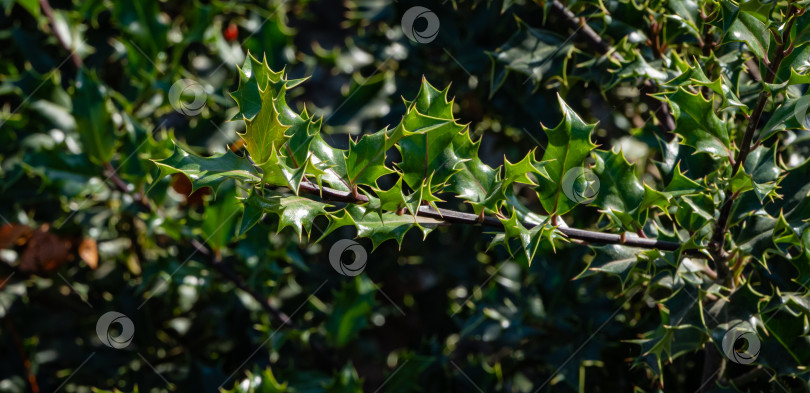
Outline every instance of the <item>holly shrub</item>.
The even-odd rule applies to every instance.
[[[810,96],[810,15],[807,0],[532,1],[265,1],[5,0],[0,15],[0,201],[0,391],[389,392],[499,391],[518,392],[701,392],[810,392]]]

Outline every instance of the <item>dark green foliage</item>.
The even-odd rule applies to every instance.
[[[810,16],[806,2],[708,1],[585,2],[459,1],[418,4],[364,0],[183,3],[128,1],[49,2],[1,1],[0,31],[0,173],[0,391],[225,391],[229,392],[492,391],[808,391],[810,349],[810,143],[808,127],[810,68]],[[100,315],[120,311],[135,326],[134,340],[123,349],[112,348],[96,331]],[[416,43],[402,18],[417,4],[436,14],[441,26],[433,42]],[[352,238],[359,275],[349,277],[330,257],[331,246]],[[730,331],[756,340],[759,349],[750,365],[738,359],[754,347],[727,349]]]

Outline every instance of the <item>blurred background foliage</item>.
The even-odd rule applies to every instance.
[[[644,349],[631,341],[661,326],[660,303],[640,300],[664,286],[625,292],[626,272],[578,277],[592,259],[592,249],[568,246],[541,252],[530,267],[513,261],[503,249],[486,250],[492,234],[479,227],[449,226],[425,240],[410,232],[400,248],[388,241],[371,254],[364,274],[349,279],[331,268],[326,254],[334,240],[354,237],[353,231],[338,230],[316,245],[290,231],[277,232],[272,218],[236,239],[241,207],[220,196],[237,194],[234,184],[222,186],[214,200],[209,189],[194,191],[184,177],[171,177],[146,192],[158,173],[151,160],[170,156],[173,137],[201,155],[224,152],[238,142],[243,121],[230,121],[238,111],[228,92],[237,87],[237,67],[248,53],[265,56],[272,69],[285,68],[291,78],[311,77],[289,99],[298,108],[323,117],[329,143],[347,149],[349,137],[397,123],[406,108],[399,97],[414,97],[424,76],[441,87],[450,84],[457,115],[482,141],[481,158],[493,167],[547,143],[539,125],[559,122],[558,92],[588,122],[599,122],[595,142],[606,148],[619,146],[644,175],[666,156],[668,145],[651,103],[637,86],[639,80],[665,81],[673,77],[660,50],[666,45],[679,48],[682,58],[701,55],[695,45],[696,4],[692,1],[578,2],[569,6],[615,43],[627,60],[618,67],[572,36],[568,23],[543,5],[521,0],[392,2],[381,0],[207,1],[169,2],[129,0],[51,1],[52,16],[35,0],[2,0],[0,16],[0,215],[4,219],[0,240],[0,391],[172,391],[328,392],[561,391],[617,392],[659,390],[661,373],[667,391],[695,392],[700,386],[703,357],[690,342],[663,370],[639,358]],[[135,324],[134,342],[124,350],[105,347],[95,335],[96,320],[109,309],[125,313]],[[435,41],[424,45],[409,41],[400,28],[403,12],[418,4],[436,12],[442,25]],[[171,86],[180,79],[192,79],[205,88],[205,102],[200,113],[190,117],[172,108],[168,97]],[[681,149],[682,168],[698,177],[716,165],[705,156],[692,156]],[[581,228],[605,223],[595,209],[581,209],[565,221]],[[743,60],[730,44],[712,59],[722,66],[742,69]],[[808,154],[807,136],[795,136],[788,142],[796,164]],[[785,376],[780,382],[792,391],[807,391],[807,380]],[[105,140],[83,141],[82,128],[107,130]],[[256,300],[264,299],[291,318],[287,325]],[[750,102],[759,92],[742,86],[739,99]],[[314,222],[316,236],[324,222]]]

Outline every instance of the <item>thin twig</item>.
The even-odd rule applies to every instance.
[[[709,245],[709,251],[714,261],[717,274],[715,282],[723,286],[733,284],[731,272],[728,262],[730,258],[729,254],[725,251],[725,243],[733,202],[739,194],[732,193],[731,183],[724,193],[724,200]],[[770,94],[767,90],[763,89],[760,93],[756,104],[748,123],[738,152],[733,162],[732,177],[737,173],[751,151],[753,138],[764,111],[767,100]],[[785,17],[788,22],[781,41],[774,50],[774,59],[769,62],[767,58],[762,60],[767,64],[767,73],[764,78],[766,83],[772,84],[783,59],[789,52],[785,48],[790,38],[790,32],[795,20],[794,15],[799,11],[792,3]],[[717,349],[709,342],[704,355],[703,382],[701,392],[708,392],[716,380],[724,378],[726,360],[717,354]]]
[[[247,293],[255,300],[259,303],[264,310],[271,314],[283,324],[288,325],[294,329],[298,329],[289,316],[269,303],[267,298],[263,297],[250,287],[225,263],[204,245],[195,239],[191,239],[191,244],[200,254],[208,257],[207,262],[241,290]]]
[[[579,18],[562,3],[558,0],[552,0],[550,9],[565,21],[570,29],[574,30],[574,34],[584,41],[590,46],[596,49],[600,54],[607,55],[620,62],[624,61],[624,57],[612,48],[611,44],[606,41],[581,18]],[[650,95],[658,90],[657,86],[650,80],[645,80],[640,87],[641,97],[642,99],[654,113],[665,136],[670,140],[673,136],[671,133],[675,128],[676,123],[671,114],[671,110],[666,102],[656,99]]]
[[[15,347],[16,348],[21,359],[25,370],[30,387],[32,393],[39,393],[40,391],[36,376],[32,370],[32,365],[26,353],[21,339],[11,319],[10,315],[7,314],[4,318],[8,329],[13,339]]]
[[[130,192],[128,184],[118,175],[114,167],[108,162],[104,164],[105,174],[109,180],[111,180],[115,186],[118,190],[124,193],[128,193]]]
[[[639,237],[634,235],[626,236],[615,234],[564,227],[556,228],[569,238],[597,244],[619,244],[627,246],[668,251],[676,251],[681,245],[680,243]],[[475,214],[440,208],[437,210],[429,206],[425,205],[419,208],[417,212],[418,216],[430,218],[453,224],[482,225],[503,230],[503,225],[498,218],[491,216],[481,217]],[[320,196],[322,200],[356,204],[368,203],[369,199],[366,195],[359,194],[353,197],[352,193],[319,186],[309,182],[302,182],[298,191]],[[523,222],[522,225],[527,228],[535,227],[535,224]]]
[[[78,68],[82,68],[82,60],[76,51],[71,49],[66,39],[60,35],[60,32],[57,28],[52,8],[47,0],[39,0],[40,8],[48,20],[53,34],[59,43],[69,54],[75,66]]]
[[[729,277],[729,268],[724,257],[725,237],[728,227],[732,207],[735,196],[730,187],[725,191],[725,196],[709,247],[716,265],[719,280],[721,284],[726,284]],[[753,138],[765,108],[770,93],[764,89],[759,94],[756,105],[750,117],[737,154],[734,160],[731,178],[737,173],[751,151]],[[790,31],[795,20],[794,16],[799,10],[792,4],[786,16],[789,20],[780,43],[774,50],[774,58],[769,64],[765,78],[765,83],[773,84],[782,61],[788,53],[785,49],[790,38]]]
[[[195,239],[191,239],[191,244],[197,251],[200,254],[207,256],[207,263],[214,268],[224,277],[230,281],[240,289],[250,295],[264,310],[282,323],[282,326],[286,325],[294,330],[302,331],[303,329],[299,326],[285,313],[272,305],[269,301],[244,282],[240,276],[223,261],[219,255],[211,251],[204,245]],[[334,355],[324,347],[318,341],[310,340],[309,343],[320,361],[324,361],[326,366],[335,369],[339,369],[340,365]]]

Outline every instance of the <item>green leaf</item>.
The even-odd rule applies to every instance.
[[[109,110],[105,92],[95,76],[83,68],[77,76],[74,94],[72,96],[73,113],[83,150],[96,165],[102,165],[110,162],[115,152],[116,133]]]
[[[696,149],[697,152],[708,153],[723,157],[728,157],[730,149],[730,141],[728,131],[724,123],[715,114],[711,100],[704,99],[700,93],[693,94],[682,88],[672,93],[664,93],[663,95],[671,106],[676,122],[675,132],[683,137],[683,143]]]
[[[465,126],[455,123],[452,112],[453,101],[448,101],[446,96],[449,87],[442,91],[435,88],[423,79],[419,93],[414,101],[409,102],[408,113],[404,116],[401,125],[404,129],[402,138],[397,145],[403,161],[397,164],[402,171],[405,182],[413,189],[417,188],[426,179],[432,176],[436,185],[444,183],[453,173],[447,166],[447,162],[441,159],[445,150],[454,138],[464,130]]]
[[[279,383],[273,373],[269,366],[265,370],[254,374],[249,371],[246,372],[246,377],[243,381],[238,381],[234,384],[233,389],[229,390],[221,388],[223,393],[284,393],[289,391],[287,382]]]
[[[776,145],[769,147],[760,146],[750,152],[745,161],[742,168],[738,173],[744,173],[746,177],[750,179],[751,186],[756,196],[761,203],[764,203],[766,198],[772,200],[777,197],[776,190],[782,171],[776,161]]]
[[[306,175],[310,175],[320,183],[319,178],[326,173],[312,163],[312,156],[307,157],[306,161],[299,165],[290,158],[279,154],[274,150],[266,162],[257,166],[262,170],[262,182],[277,186],[285,186],[291,189],[297,195],[301,183]]]
[[[242,203],[236,198],[236,187],[231,186],[221,192],[217,199],[206,206],[204,218],[201,229],[204,240],[213,250],[219,250],[226,246],[233,237],[237,219],[243,207]]]
[[[435,202],[440,202],[441,200],[430,193],[430,179],[427,180],[413,192],[407,195],[403,190],[402,177],[400,177],[396,184],[388,190],[383,190],[375,188],[373,190],[377,196],[379,202],[376,204],[370,203],[368,207],[379,210],[381,214],[383,210],[392,211],[396,211],[406,206],[412,216],[416,216],[419,208],[423,202],[426,202],[436,209]]]
[[[767,58],[770,45],[770,32],[767,25],[758,19],[750,12],[744,10],[740,10],[730,25],[723,39],[726,42],[737,41],[746,43],[750,50],[761,60]]]
[[[477,215],[486,208],[491,212],[497,212],[497,202],[501,200],[502,189],[499,185],[500,172],[484,163],[479,157],[478,152],[481,140],[474,142],[470,139],[469,130],[455,136],[451,145],[446,148],[440,159],[446,162],[456,172],[449,180],[445,191],[455,194],[471,203]]]
[[[377,188],[377,178],[395,172],[385,166],[386,153],[389,141],[388,129],[384,129],[375,133],[363,135],[358,142],[350,141],[350,149],[344,154],[345,165],[349,183],[351,186],[362,185],[369,185]]]
[[[639,257],[644,250],[620,245],[607,245],[605,246],[594,246],[590,247],[597,253],[589,262],[588,265],[576,278],[578,279],[594,275],[598,273],[605,273],[619,278],[624,287],[632,272],[640,266]]]
[[[175,144],[173,153],[170,157],[160,160],[152,160],[160,170],[160,175],[152,185],[150,189],[156,184],[159,179],[174,173],[181,173],[191,180],[193,191],[205,187],[211,187],[215,192],[220,184],[227,179],[234,179],[254,183],[260,180],[259,173],[251,163],[246,159],[238,156],[228,150],[224,153],[213,155],[209,157],[200,157]]]
[[[592,204],[601,208],[611,216],[618,219],[623,227],[629,230],[633,230],[643,227],[643,221],[636,221],[637,226],[633,227],[633,221],[630,216],[636,216],[635,212],[640,207],[644,196],[645,190],[643,185],[637,176],[635,166],[627,162],[623,152],[604,151],[596,150],[594,156],[596,160],[593,171],[598,177],[600,183]]]
[[[721,74],[716,80],[712,81],[706,76],[698,61],[693,66],[687,65],[684,66],[688,68],[682,74],[663,84],[670,87],[686,87],[695,85],[708,87],[715,93],[722,97],[723,101],[719,109],[722,110],[729,108],[742,110],[746,115],[751,113],[750,108],[742,102],[732,89],[731,84],[725,74]],[[715,57],[711,57],[716,61]]]
[[[808,115],[810,115],[810,98],[805,96],[798,98],[788,98],[774,111],[760,133],[760,139],[764,141],[781,131],[793,129],[807,129],[810,125],[808,121]]]
[[[400,246],[406,233],[415,226],[421,229],[424,237],[442,222],[418,216],[404,215],[398,215],[394,213],[387,213],[379,214],[364,207],[355,205],[349,205],[338,213],[329,213],[330,223],[321,238],[322,239],[328,234],[339,228],[351,225],[357,228],[358,236],[371,239],[374,249],[387,240],[395,240]]]
[[[500,89],[510,72],[514,71],[525,75],[536,83],[553,76],[564,75],[568,59],[574,50],[573,42],[550,31],[531,28],[522,19],[517,18],[518,31],[505,43],[499,47],[496,51],[487,53],[491,60],[490,81],[490,98]]]
[[[509,219],[499,218],[504,227],[504,239],[503,244],[510,254],[514,255],[518,254],[520,260],[526,262],[527,266],[531,266],[531,263],[540,245],[544,238],[548,238],[549,234],[555,230],[545,224],[536,226],[530,229],[525,228],[518,220],[518,216],[514,208],[512,213]],[[513,251],[509,241],[511,239],[517,239],[523,251],[522,255]]]
[[[339,348],[345,347],[351,340],[356,338],[360,330],[365,328],[373,310],[377,305],[374,295],[376,288],[375,284],[364,275],[360,275],[343,285],[341,289],[336,294],[332,311],[328,315],[325,325],[328,339],[331,344]]]
[[[642,78],[660,82],[665,81],[669,76],[663,71],[650,65],[638,51],[633,51],[629,57],[622,62],[620,68],[611,72],[612,76],[611,82],[604,87],[606,89],[612,89],[621,82],[630,79]]]
[[[779,84],[786,82],[790,85],[799,84],[806,84],[810,83],[810,45],[804,44],[798,42],[799,47],[794,50],[789,55],[784,58],[776,75],[774,83]]]
[[[298,235],[300,240],[304,231],[310,236],[313,223],[316,217],[327,214],[326,208],[331,205],[303,197],[288,195],[266,190],[264,196],[253,191],[245,201],[246,206],[240,232],[244,232],[261,219],[261,212],[274,214],[279,217],[278,232],[287,227],[292,227]]]
[[[504,160],[505,173],[502,187],[507,188],[516,183],[526,184],[536,186],[537,184],[527,175],[531,174],[535,176],[542,176],[547,179],[550,177],[544,167],[549,161],[536,161],[536,149],[532,149],[521,161],[513,164],[507,159]]]
[[[735,240],[739,249],[761,260],[764,260],[764,256],[767,251],[775,249],[773,241],[773,231],[777,223],[777,219],[766,214],[754,214],[751,218],[746,221],[746,224],[740,232],[735,236]]]
[[[673,14],[668,15],[668,17],[681,21],[694,36],[700,36],[700,32],[702,28],[702,20],[700,17],[699,10],[700,6],[698,1],[694,0],[667,0],[667,5],[673,12]]]
[[[569,199],[564,192],[564,181],[567,173],[573,169],[581,168],[585,160],[596,146],[591,140],[591,136],[596,124],[589,125],[583,122],[575,112],[557,95],[563,114],[563,120],[553,129],[543,128],[548,138],[548,143],[541,161],[550,161],[545,166],[549,178],[542,177],[538,178],[538,185],[535,189],[542,205],[546,211],[552,214],[562,215],[574,208],[580,202]]]
[[[283,146],[286,142],[288,138],[286,131],[291,127],[281,123],[279,118],[280,114],[276,107],[275,94],[270,87],[260,91],[261,95],[261,108],[257,114],[251,119],[244,118],[246,127],[245,132],[240,134],[246,144],[246,148],[252,160],[260,165],[268,161],[275,151]]]
[[[237,90],[231,93],[231,96],[236,102],[240,111],[237,115],[236,119],[246,119],[251,120],[263,109],[263,105],[262,91],[268,88],[268,84],[272,81],[279,82],[282,76],[283,71],[276,72],[271,70],[267,63],[266,56],[260,62],[248,52],[243,66],[238,69],[239,73],[239,85]]]
[[[705,188],[693,180],[685,176],[684,172],[681,171],[679,162],[675,167],[672,178],[663,191],[673,197],[677,197],[687,195],[695,195],[705,191]]]

